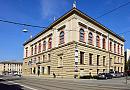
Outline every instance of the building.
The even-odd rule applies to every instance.
[[[55,21],[48,27],[34,37],[30,39],[24,43],[24,54],[23,71],[23,75],[36,75],[40,72],[40,76],[47,77],[53,77],[54,73],[56,77],[69,78],[73,78],[78,76],[82,76],[91,74],[92,75],[96,75],[99,73],[112,71],[116,71],[123,72],[124,70],[124,44],[125,40],[121,37],[106,27],[81,11],[79,10],[75,7],[72,8],[72,9]]]
[[[130,69],[130,67],[127,66],[128,59],[129,61],[130,59],[130,49],[126,49],[125,54],[125,71],[126,71]]]
[[[20,74],[21,76],[22,72],[22,65],[23,63],[22,62],[14,61],[4,61],[0,62],[0,75],[5,75],[12,74],[16,73],[14,74]]]
[[[127,48],[125,52],[126,54],[126,61],[130,60],[130,50],[128,49]]]

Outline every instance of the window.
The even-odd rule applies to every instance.
[[[52,55],[48,54],[48,61],[51,61],[51,56]]]
[[[63,44],[64,42],[64,31],[61,31],[60,34],[60,44]]]
[[[120,61],[118,56],[118,58],[118,64]]]
[[[37,45],[35,45],[35,52],[33,53],[37,54]]]
[[[44,67],[42,67],[42,74],[44,74]]]
[[[106,41],[104,37],[103,40],[103,49],[106,49]]]
[[[41,43],[39,43],[39,47],[38,51],[40,54],[41,50]]]
[[[109,65],[112,66],[112,58],[110,58],[110,60]]]
[[[46,41],[44,41],[43,44],[43,51],[47,50],[46,49]]]
[[[119,66],[118,68],[118,73],[119,71]]]
[[[116,71],[116,66],[114,66],[114,71]]]
[[[120,51],[119,48],[119,43],[118,45],[118,55]]]
[[[116,56],[114,56],[114,63],[116,63]]]
[[[103,66],[105,66],[105,58],[107,57],[103,56]]]
[[[61,55],[59,56],[58,67],[62,67],[63,65],[63,56]]]
[[[26,55],[24,56],[27,57],[28,57],[28,46],[25,50]]]
[[[105,69],[103,69],[103,74],[105,71]]]
[[[96,36],[96,46],[99,47],[100,47],[100,40],[99,36]]]
[[[120,63],[122,63],[122,57],[120,60]]]
[[[121,67],[121,72],[123,72],[123,67]]]
[[[97,66],[99,66],[99,59],[100,55],[97,55]]]
[[[31,48],[31,55],[33,55],[33,45]]]
[[[43,63],[45,60],[45,55],[43,55]]]
[[[112,42],[110,40],[110,51],[112,51]]]
[[[93,36],[91,32],[88,34],[88,43],[91,45],[93,45]]]
[[[84,64],[84,52],[80,52],[80,64]]]
[[[80,29],[80,41],[83,42],[84,42],[84,30],[82,29]]]
[[[121,55],[123,55],[123,49],[121,45]]]
[[[49,38],[48,43],[48,48],[51,49],[52,47],[52,38]]]
[[[97,75],[99,73],[99,69],[97,69]]]
[[[116,43],[114,43],[114,53],[116,53]]]
[[[40,63],[40,57],[38,57],[38,63]]]
[[[92,55],[94,55],[90,53],[89,56],[89,65],[92,65]]]
[[[50,75],[50,66],[46,66],[48,67],[48,75]]]

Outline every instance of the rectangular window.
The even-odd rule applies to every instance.
[[[58,56],[59,58],[58,63],[58,67],[62,67],[63,65],[63,55]]]
[[[43,55],[43,62],[45,62],[45,55]]]
[[[105,66],[105,58],[107,57],[103,56],[103,66]]]
[[[110,58],[109,65],[112,66],[112,58]]]
[[[89,53],[89,65],[92,65],[92,55],[94,54]]]
[[[80,52],[80,64],[84,64],[84,52]]]
[[[50,66],[48,66],[48,75],[50,75]]]
[[[114,43],[114,53],[116,53],[116,43]]]
[[[123,49],[121,45],[121,55],[123,55]]]
[[[40,57],[38,57],[38,63],[40,63]]]
[[[44,67],[42,67],[42,74],[44,74]]]
[[[100,55],[97,55],[97,66],[99,66],[99,59]]]

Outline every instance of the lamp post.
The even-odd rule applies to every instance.
[[[29,33],[28,32],[30,33],[30,38],[32,38],[32,36],[31,32],[30,32],[26,29],[21,30],[25,33]]]

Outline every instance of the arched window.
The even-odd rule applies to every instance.
[[[46,41],[44,41],[43,44],[43,51],[47,50],[46,49]]]
[[[103,39],[103,43],[102,41],[103,47],[103,49],[106,49],[106,41],[104,37]]]
[[[98,36],[96,36],[96,46],[99,47],[100,47],[100,37]]]
[[[110,51],[112,51],[112,42],[110,40]]]
[[[48,47],[49,49],[52,48],[52,38],[49,38],[48,43]]]
[[[93,36],[91,32],[88,34],[88,43],[92,45],[93,43]]]
[[[118,46],[118,55],[120,52],[119,47],[119,43]]]
[[[82,29],[80,29],[80,41],[83,42],[84,42],[84,30]]]
[[[61,31],[60,34],[60,44],[63,44],[64,42],[64,31]]]
[[[33,55],[33,45],[31,48],[31,55]]]
[[[33,53],[37,54],[37,45],[35,45],[35,52]]]
[[[38,53],[39,52],[40,54],[41,50],[41,43],[39,43]]]
[[[114,43],[114,53],[116,53],[116,43]]]

